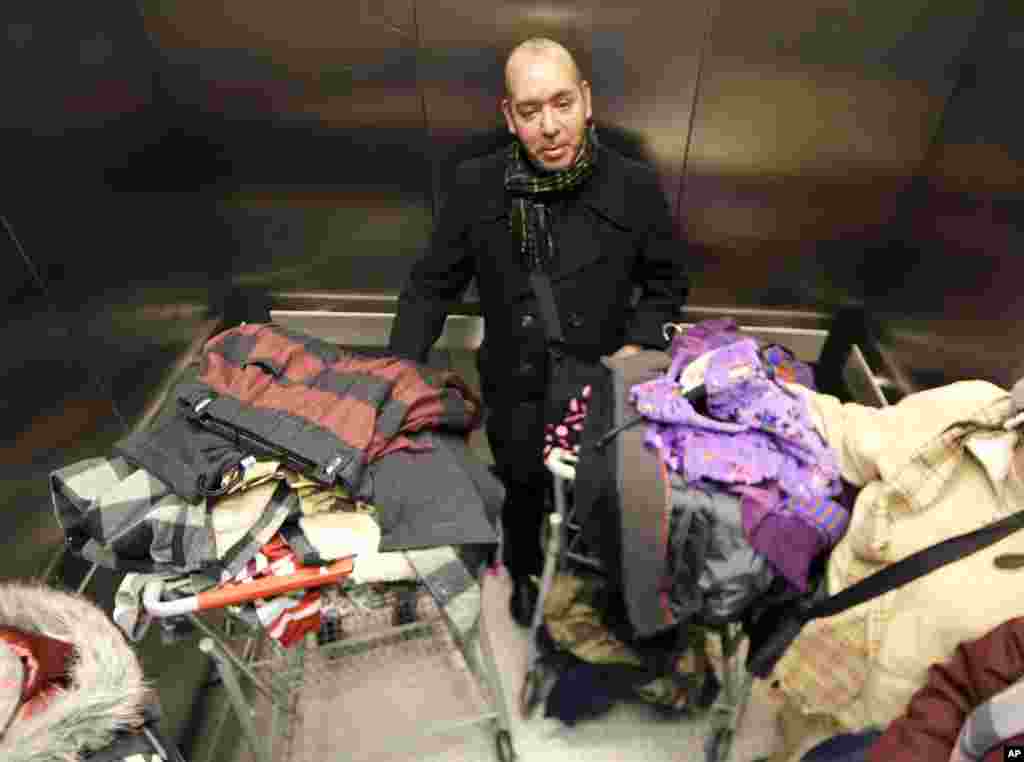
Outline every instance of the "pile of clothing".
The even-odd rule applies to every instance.
[[[888,408],[871,408],[793,386],[806,399],[817,426],[839,455],[843,478],[859,488],[849,530],[828,557],[826,576],[828,594],[835,595],[882,568],[950,538],[969,533],[1024,509],[1024,485],[1019,414],[1024,410],[1024,382],[1010,392],[983,380],[966,380],[911,394]],[[846,730],[886,726],[901,715],[914,693],[927,683],[930,665],[947,660],[960,643],[984,636],[1020,609],[1021,573],[1005,561],[1024,553],[1024,533],[1017,532],[977,552],[838,615],[808,623],[771,673],[794,711],[804,716],[824,716]]]
[[[545,605],[545,627],[556,647],[594,665],[610,660],[629,667],[642,657],[648,665],[647,639],[669,623],[684,636],[667,650],[690,659],[685,670],[690,684],[688,691],[663,693],[652,702],[696,706],[707,685],[699,652],[679,651],[699,627],[740,621],[753,607],[808,592],[812,565],[842,538],[849,522],[853,491],[841,479],[836,455],[813,422],[806,402],[792,387],[814,388],[812,369],[780,346],[763,347],[740,331],[733,319],[706,321],[677,334],[668,353],[638,359],[659,369],[642,383],[623,386],[638,416],[631,421],[648,425],[644,437],[637,437],[636,450],[611,468],[634,468],[637,457],[657,459],[663,470],[668,499],[650,512],[624,500],[620,519],[609,512],[580,517],[586,539],[620,526],[624,579],[640,579],[629,567],[655,564],[657,589],[645,588],[639,594],[666,601],[672,617],[660,620],[660,629],[639,633],[628,608],[631,591],[623,584],[626,612],[619,606]],[[578,453],[584,442],[595,441],[595,433],[586,427],[593,390],[588,386],[569,404],[564,420],[549,429],[547,445]],[[551,601],[575,597],[568,592],[592,588],[568,574],[558,578]],[[649,549],[655,531],[666,549],[663,559],[635,558],[626,547]],[[573,717],[577,707],[559,698],[559,717]],[[586,609],[586,627],[574,626],[573,617]],[[601,560],[614,570],[616,555],[605,552]],[[645,524],[655,521],[667,527],[667,542],[661,538],[663,531]],[[563,696],[596,695],[594,691],[571,691]],[[576,495],[588,484],[577,474]],[[614,381],[619,387],[630,375],[625,373]],[[626,533],[634,531],[641,541],[632,542]],[[617,644],[610,657],[604,650],[611,643]],[[608,547],[599,537],[590,546]],[[683,685],[673,667],[676,687]],[[622,656],[635,647],[637,656]]]
[[[674,339],[671,359],[631,391],[637,408],[649,423],[645,441],[671,479],[671,539],[664,587],[635,585],[645,601],[666,597],[676,615],[674,621],[653,604],[647,623],[709,621],[748,605],[742,590],[758,580],[757,557],[796,595],[811,582],[812,593],[834,596],[885,567],[956,536],[964,535],[1024,510],[1024,457],[1021,453],[1024,379],[1011,392],[982,380],[961,381],[910,395],[882,409],[846,402],[814,390],[798,364],[780,370],[778,349],[760,347],[736,334],[733,324],[716,322],[699,325]],[[829,724],[833,731],[889,727],[929,679],[929,667],[951,656],[958,644],[985,635],[1020,607],[1019,558],[1024,555],[1024,533],[1018,532],[898,588],[832,616],[808,621],[775,665],[771,677],[785,699],[785,716]],[[607,510],[602,492],[598,520],[589,522],[625,534],[636,527]],[[778,759],[796,760],[811,730],[795,733]],[[629,520],[659,518],[616,505]],[[622,567],[643,562],[640,554],[623,553]],[[810,557],[819,559],[823,574],[811,574]],[[662,542],[662,530],[640,535]],[[597,395],[591,401],[590,416],[600,409]],[[576,498],[587,482],[577,479]],[[634,592],[623,583],[624,598]]]
[[[608,598],[606,582],[601,577],[559,573],[544,601],[544,628],[540,636],[548,646],[547,663],[559,674],[545,700],[545,717],[555,717],[570,727],[583,719],[599,716],[621,700],[641,700],[668,714],[686,713],[710,706],[717,697],[720,686],[706,654],[706,634],[697,627],[684,628],[685,645],[673,639],[671,643],[647,643],[642,646],[628,643],[611,632],[606,623]]]
[[[673,490],[666,575],[674,580],[670,597],[677,620],[735,621],[749,602],[768,591],[778,576],[790,591],[808,592],[810,564],[840,541],[846,531],[856,491],[841,479],[836,455],[813,423],[806,401],[794,391],[793,384],[814,390],[813,371],[780,345],[762,346],[741,332],[733,319],[708,320],[678,332],[671,343],[668,372],[630,389],[630,400],[647,424],[646,445],[665,464]],[[571,402],[562,421],[549,427],[544,456],[555,446],[578,454],[591,392],[589,385]]]
[[[743,563],[758,568],[758,592],[763,592],[775,572],[802,593],[809,589],[808,571],[813,560],[841,540],[849,522],[849,511],[836,500],[843,492],[836,455],[814,427],[805,401],[787,386],[787,381],[813,388],[812,370],[778,346],[762,349],[754,339],[742,336],[733,320],[705,321],[675,337],[671,348],[672,364],[665,376],[633,387],[630,396],[638,412],[650,422],[645,440],[683,486],[682,510],[673,510],[671,571],[704,568],[692,522],[708,516],[727,518],[730,526],[740,525],[750,551]],[[672,591],[678,607],[693,608],[692,592],[677,584]],[[713,520],[702,532],[712,532]]]
[[[160,581],[168,595],[191,595],[215,587],[353,557],[362,579],[388,578],[393,562],[381,557],[407,548],[496,543],[494,524],[504,495],[500,484],[469,452],[465,441],[480,422],[480,401],[457,375],[389,357],[352,353],[273,324],[243,324],[213,337],[203,350],[196,378],[179,383],[171,393],[171,404],[155,425],[118,442],[111,457],[94,457],[55,471],[49,480],[57,517],[73,550],[88,561],[128,574],[119,592],[115,619],[133,639],[142,637],[148,624],[138,601],[147,582]],[[286,646],[320,624],[318,592],[255,603],[247,613]]]

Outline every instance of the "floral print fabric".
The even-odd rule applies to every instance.
[[[807,570],[814,556],[841,540],[849,522],[849,512],[833,499],[843,490],[836,456],[815,429],[805,402],[779,381],[814,383],[810,367],[798,362],[780,347],[760,348],[755,340],[739,336],[732,321],[708,321],[675,338],[673,345],[679,352],[666,376],[632,387],[631,398],[639,413],[650,421],[645,443],[660,454],[669,469],[679,474],[687,483],[741,494],[748,540],[798,589],[807,589]],[[778,539],[778,527],[798,528],[796,521],[813,532],[796,531],[805,540],[796,548],[788,548]],[[759,500],[752,500],[748,490],[756,487]],[[765,514],[786,520],[764,522]]]
[[[781,346],[760,347],[756,341],[741,334],[735,321],[727,319],[705,321],[676,334],[671,343],[672,365],[664,376],[633,387],[629,398],[649,423],[645,441],[688,485],[730,492],[741,498],[747,538],[796,589],[807,590],[807,570],[813,558],[842,539],[849,522],[849,511],[833,499],[843,490],[836,456],[816,431],[804,401],[780,382],[798,383],[814,389],[813,371]],[[555,446],[577,454],[592,389],[588,385],[571,401],[562,422],[545,426],[544,458]],[[794,543],[783,542],[788,535]]]
[[[579,441],[584,426],[584,422],[588,409],[588,404],[592,391],[592,386],[588,385],[583,388],[578,396],[571,399],[568,405],[567,412],[561,423],[555,424],[549,423],[545,425],[545,440],[542,457],[546,460],[552,450],[556,447],[575,454],[579,453]]]

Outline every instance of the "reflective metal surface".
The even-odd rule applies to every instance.
[[[394,312],[362,312],[332,309],[327,310],[273,310],[271,314],[273,321],[290,329],[310,334],[343,346],[356,347],[387,347]],[[749,323],[743,320],[744,316],[733,311],[720,311],[703,310],[698,314],[684,314],[679,326],[684,329],[693,325],[693,321],[730,316],[737,320],[742,331],[767,344],[781,344],[791,349],[798,358],[808,362],[816,362],[821,354],[828,334],[828,321],[822,321],[815,327],[801,327],[775,321],[760,319],[761,315],[749,314],[755,321]],[[451,315],[447,319],[441,336],[435,345],[437,349],[475,353],[483,339],[485,327],[482,317],[470,315]],[[803,315],[804,321],[809,326],[813,324]]]
[[[975,2],[828,2],[805,0],[763,4],[719,0],[698,100],[682,205],[691,239],[705,250],[708,259],[694,296],[701,304],[832,307],[862,299],[857,267],[863,251],[889,220],[895,202],[918,169],[954,78],[956,57],[965,44],[978,12]]]
[[[958,88],[949,101],[935,145],[899,220],[894,220],[892,236],[896,241],[876,254],[869,270],[871,305],[885,324],[885,347],[892,361],[923,387],[961,378],[983,378],[1008,387],[1024,375],[1024,354],[1016,335],[1024,316],[1020,285],[1024,280],[1024,114],[1019,99],[1010,96],[1010,74],[1024,67],[1024,12],[1019,3],[1002,1],[985,3],[986,12],[959,71]]]
[[[107,453],[143,408],[155,384],[204,322],[213,293],[230,277],[229,256],[212,208],[196,190],[212,175],[205,137],[174,136],[173,105],[160,90],[156,57],[135,7],[121,3],[90,7],[68,3],[12,1],[4,4],[0,61],[5,83],[1,127],[3,192],[0,201],[0,291],[3,307],[0,338],[5,350],[0,369],[0,499],[4,516],[0,538],[0,575],[26,577],[42,574],[63,539],[52,512],[47,474],[65,464]],[[138,647],[143,666],[160,693],[168,736],[177,738],[186,731],[198,689],[206,677],[205,665],[188,645],[163,649],[156,630]],[[89,594],[110,611],[117,578],[101,572],[93,578]],[[70,560],[55,567],[61,582],[72,586],[85,575],[83,565]]]
[[[9,0],[4,6],[0,66],[5,73],[0,249],[2,428],[3,575],[32,575],[45,566],[60,535],[49,508],[47,474],[64,463],[109,452],[111,443],[152,414],[176,372],[217,324],[226,292],[234,286],[271,292],[277,315],[348,344],[382,344],[405,272],[426,242],[457,160],[493,149],[509,139],[498,111],[506,51],[526,36],[550,35],[572,46],[593,86],[594,110],[604,143],[656,164],[680,230],[691,242],[684,261],[696,272],[686,323],[724,314],[815,359],[837,306],[865,304],[881,326],[880,343],[852,361],[872,392],[889,397],[958,378],[983,377],[1008,386],[1024,373],[1013,332],[1024,316],[1019,284],[1024,282],[1024,117],[1009,77],[1024,68],[1024,22],[1019,2],[785,0],[767,5],[731,0],[687,2],[353,0],[339,3],[256,0],[140,0],[138,5]],[[186,680],[172,667],[189,649],[165,652],[152,635],[141,650],[168,708],[171,735],[185,731],[202,668],[193,661]],[[442,342],[469,378],[482,330],[472,292]],[[109,606],[116,581],[99,576],[95,593]]]
[[[355,0],[343,3],[301,2],[295,3],[188,0],[174,3],[147,3],[144,24],[161,58],[161,81],[182,111],[192,114],[196,128],[214,136],[230,179],[210,210],[225,224],[230,239],[229,260],[235,281],[251,288],[397,290],[412,258],[426,242],[432,218],[431,153],[420,83],[425,55],[418,55],[413,7],[409,2]]]

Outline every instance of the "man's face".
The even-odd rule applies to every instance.
[[[592,116],[589,83],[577,80],[574,69],[570,63],[554,55],[530,52],[510,61],[508,76],[509,95],[503,100],[502,108],[510,132],[517,137],[537,166],[549,171],[563,170],[573,166],[583,141],[587,123]]]

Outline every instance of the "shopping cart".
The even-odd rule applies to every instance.
[[[575,515],[575,506],[570,506],[569,493],[575,480],[578,457],[564,449],[554,448],[544,462],[553,476],[555,509],[550,515],[541,541],[546,552],[538,600],[531,623],[526,670],[520,696],[520,709],[525,719],[531,715],[541,699],[548,670],[538,636],[543,622],[544,602],[553,584],[556,573],[565,571],[571,564],[598,572],[603,569],[600,560],[587,553],[582,532]],[[730,758],[733,742],[752,690],[753,680],[745,668],[740,650],[744,640],[740,625],[731,623],[721,627],[707,628],[720,638],[722,691],[711,709],[711,729],[706,741],[705,751],[708,762],[725,762]]]
[[[488,577],[482,565],[476,578],[464,567],[453,547],[444,547],[402,552],[415,574],[414,580],[372,584],[374,596],[387,598],[382,605],[356,611],[345,588],[354,570],[353,559],[344,559],[324,567],[299,567],[292,575],[226,583],[210,591],[177,600],[163,600],[161,583],[148,583],[143,592],[143,608],[155,618],[185,617],[205,635],[198,647],[214,659],[230,704],[239,721],[253,758],[259,762],[281,762],[299,757],[309,728],[302,729],[303,689],[312,683],[344,682],[337,674],[351,654],[364,654],[377,647],[401,648],[433,638],[442,629],[439,648],[460,653],[467,673],[490,695],[488,711],[419,729],[422,734],[439,734],[483,723],[496,725],[495,744],[499,762],[512,762],[516,759],[504,695],[491,646],[477,581]],[[232,644],[241,625],[231,609],[241,604],[294,591],[321,589],[323,625],[319,633],[308,633],[302,641],[287,649],[260,633],[254,636],[251,630],[241,646]],[[216,611],[227,612],[222,633],[198,614]],[[217,740],[226,718],[222,713],[208,742],[209,758],[216,759]],[[375,616],[392,612],[391,621],[368,622]],[[243,677],[256,691],[245,691]]]

